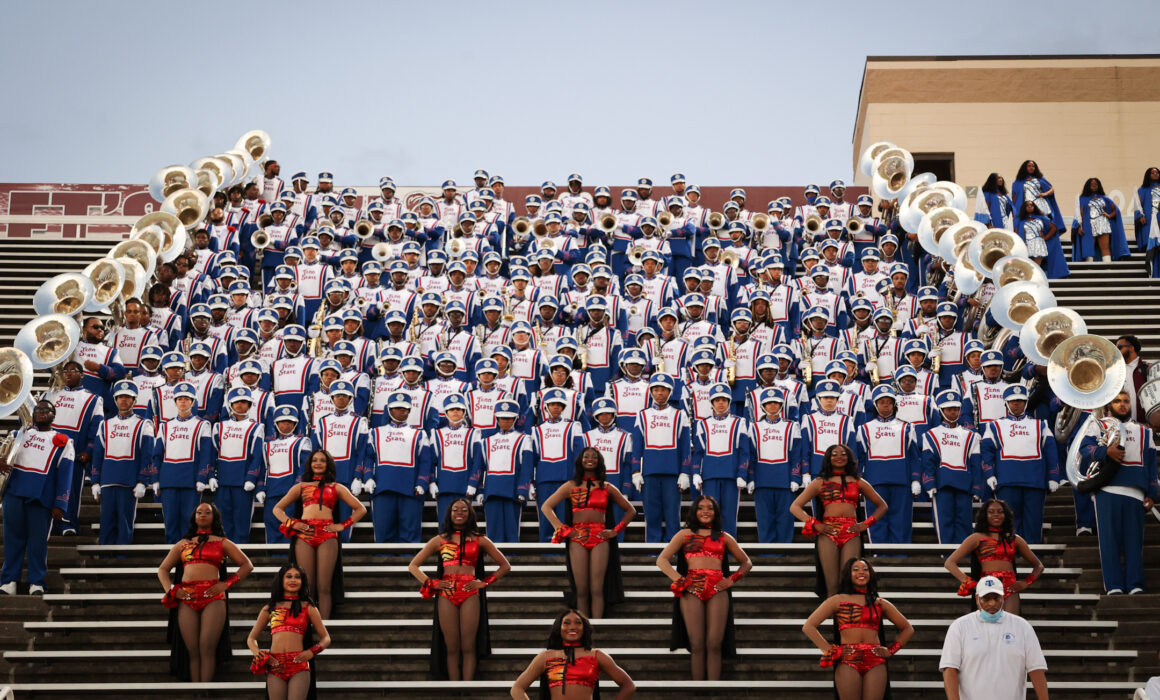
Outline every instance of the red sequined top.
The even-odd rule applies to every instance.
[[[724,558],[725,548],[724,537],[715,540],[709,537],[690,532],[687,536],[686,540],[683,546],[683,551],[686,558],[699,557],[709,557],[721,560]]]
[[[274,607],[269,614],[269,627],[272,635],[282,632],[294,632],[301,635],[306,633],[309,623],[309,605],[302,605],[298,616],[293,616],[289,607]]]
[[[1014,562],[1016,551],[1015,543],[1013,539],[1010,541],[1002,541],[998,539],[985,536],[981,536],[976,551],[976,555],[980,562],[999,561]]]
[[[449,539],[442,539],[439,550],[439,557],[445,565],[458,565],[474,567],[479,559],[479,547],[477,539],[468,539],[465,543],[461,544]]]
[[[197,564],[208,564],[216,567],[220,567],[225,557],[222,539],[215,540],[211,539],[199,544],[196,540],[188,542],[181,547],[181,560],[184,565]]]
[[[840,484],[835,482],[827,481],[822,485],[819,496],[824,506],[836,503],[841,503],[853,505],[857,505],[860,494],[860,488],[858,480],[848,480],[845,484],[845,488]]]
[[[593,486],[593,480],[585,480],[584,484],[578,487],[573,487],[570,497],[572,512],[590,510],[602,513],[606,512],[608,504],[608,491],[601,486]]]
[[[301,500],[303,507],[322,504],[322,506],[333,509],[337,503],[338,497],[336,486],[332,483],[328,483],[320,489],[317,484],[311,483],[304,483],[301,489]]]
[[[575,658],[574,662],[569,664],[565,656],[549,658],[545,663],[545,671],[550,688],[560,687],[569,684],[574,684],[591,688],[595,688],[598,682],[599,674],[599,668],[596,656],[594,655]]]
[[[876,602],[870,606],[866,606],[855,603],[840,603],[836,616],[839,631],[851,628],[858,628],[878,630],[881,624],[882,614],[880,605]]]

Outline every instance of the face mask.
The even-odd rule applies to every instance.
[[[1001,609],[994,613],[990,613],[980,608],[980,618],[987,623],[998,623],[1001,619],[1003,615],[1003,610]]]

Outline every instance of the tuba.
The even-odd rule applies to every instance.
[[[261,162],[266,161],[271,144],[270,136],[264,131],[260,130],[252,130],[242,135],[235,144],[234,149],[247,152],[254,162]]]
[[[1027,257],[1027,247],[1023,240],[1012,232],[1000,229],[991,228],[981,235],[972,238],[968,247],[968,253],[971,265],[974,269],[988,277],[993,277],[993,267],[1003,258],[1009,256]]]
[[[208,197],[199,190],[188,188],[175,191],[165,199],[159,211],[175,215],[184,227],[188,228],[198,225],[209,214],[211,203]]]
[[[914,166],[914,159],[908,151],[900,148],[888,148],[881,151],[874,160],[872,173],[871,188],[874,194],[880,199],[892,200],[897,198],[903,191],[913,172]]]
[[[34,309],[38,315],[58,313],[70,316],[80,314],[93,300],[95,289],[89,277],[79,273],[62,273],[51,278],[42,284],[34,295],[33,302]]]
[[[29,357],[23,351],[13,348],[5,348],[0,351],[0,417],[7,417],[15,413],[19,416],[21,425],[18,430],[10,432],[0,443],[0,458],[11,465],[15,462],[17,450],[20,444],[20,435],[31,422],[34,403],[31,397],[33,381],[33,367]],[[0,500],[5,495],[11,474],[10,470],[0,474]]]
[[[161,169],[151,177],[148,187],[150,195],[158,202],[163,202],[175,192],[185,189],[198,189],[200,180],[193,168],[180,165],[172,165]]]
[[[919,243],[927,252],[933,255],[939,255],[941,249],[939,244],[943,235],[953,226],[963,223],[969,220],[966,214],[960,210],[947,206],[933,209],[925,214],[920,221],[917,233]]]
[[[1086,323],[1080,315],[1071,309],[1063,307],[1045,308],[1035,313],[1023,323],[1019,331],[1020,348],[1029,361],[1044,366],[1049,364],[1051,356],[1060,343],[1072,336],[1087,334]]]
[[[130,239],[145,237],[144,230],[154,226],[160,228],[163,235],[163,242],[160,248],[156,248],[162,262],[171,262],[188,247],[188,238],[186,228],[178,217],[170,212],[151,212],[143,216],[134,223],[129,235]]]
[[[17,334],[14,343],[16,349],[25,355],[34,370],[57,368],[71,358],[80,340],[80,325],[73,317],[62,314],[50,314],[37,317],[23,326]],[[55,388],[61,384],[62,376],[54,370],[52,383]]]

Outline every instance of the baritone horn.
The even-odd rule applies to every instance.
[[[657,217],[658,224],[663,231],[667,231],[672,227],[674,219],[673,214],[667,211],[662,211]]]
[[[865,228],[865,224],[861,218],[856,216],[848,219],[844,224],[846,229],[851,236],[859,235]]]
[[[263,251],[271,245],[272,241],[270,235],[263,229],[260,228],[251,234],[250,243],[255,251]]]
[[[740,267],[741,262],[739,257],[737,254],[730,251],[726,251],[721,254],[721,262],[726,265],[730,266],[736,272]]]
[[[629,250],[626,257],[629,264],[633,267],[641,267],[643,260],[643,256],[645,252],[644,246],[636,245]]]
[[[708,216],[708,224],[710,229],[715,231],[723,228],[727,222],[725,215],[720,212],[711,212]]]
[[[384,263],[391,259],[391,255],[390,246],[384,242],[376,243],[372,248],[371,253],[372,258],[380,263]]]
[[[526,217],[517,217],[512,224],[512,229],[517,236],[526,237],[532,228],[531,221]]]
[[[812,214],[804,221],[804,228],[810,240],[812,239],[823,230],[824,222],[820,215]]]
[[[50,278],[39,287],[33,298],[34,309],[38,315],[58,313],[70,316],[81,313],[87,305],[92,302],[95,291],[92,281],[85,275],[78,273],[63,273]]]
[[[763,234],[770,228],[771,224],[770,217],[766,214],[760,212],[753,215],[751,222],[751,226],[756,234]]]
[[[598,219],[598,228],[607,234],[614,233],[618,225],[617,217],[613,214],[609,213],[605,213]]]
[[[364,240],[373,234],[374,230],[374,223],[368,219],[359,219],[354,226],[354,232],[360,241]]]

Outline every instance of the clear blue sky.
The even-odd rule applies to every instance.
[[[0,65],[4,70],[5,109],[0,110],[0,181],[144,183],[159,167],[225,151],[243,132],[257,127],[270,132],[283,172],[333,170],[338,184],[372,185],[389,173],[401,184],[430,185],[450,177],[467,184],[475,167],[502,174],[509,184],[530,184],[580,171],[588,184],[622,183],[643,175],[662,181],[678,169],[699,185],[794,184],[850,176],[851,135],[866,55],[1142,53],[1159,51],[1160,2],[865,2],[611,1],[588,2],[291,2],[19,1],[4,3],[0,17]]]

